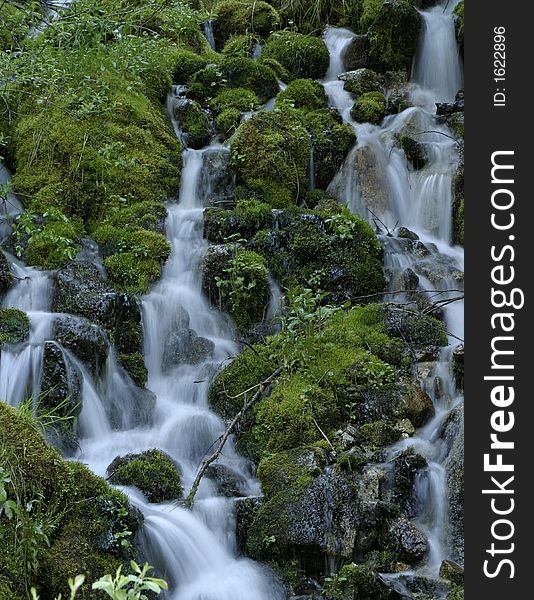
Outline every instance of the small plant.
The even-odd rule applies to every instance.
[[[148,597],[142,592],[149,591],[159,594],[163,590],[168,589],[167,583],[164,580],[147,576],[149,571],[152,569],[146,562],[142,569],[132,560],[130,564],[133,574],[126,575],[122,574],[122,569],[120,565],[114,577],[108,574],[92,584],[92,590],[101,590],[114,600],[148,600]]]

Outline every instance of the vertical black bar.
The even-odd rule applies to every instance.
[[[527,11],[529,4],[488,0],[481,2],[466,0],[465,74],[467,135],[466,140],[466,331],[467,353],[465,380],[466,406],[465,444],[466,456],[465,477],[466,599],[511,600],[532,597],[532,542],[534,534],[533,498],[529,488],[534,480],[532,450],[534,417],[532,336],[534,332],[532,292],[534,222],[530,216],[533,196],[534,154],[531,149],[532,119],[529,114],[527,85],[532,76],[530,66],[521,63],[532,56],[531,43],[534,36]],[[514,168],[496,168],[492,174],[493,163]],[[486,470],[483,455],[488,455]]]

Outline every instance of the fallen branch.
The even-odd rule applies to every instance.
[[[196,476],[189,493],[185,501],[185,505],[190,508],[193,506],[195,496],[198,490],[200,483],[208,468],[213,462],[219,458],[226,442],[236,426],[250,408],[261,398],[266,387],[272,383],[281,372],[282,368],[279,368],[258,386],[259,388],[251,399],[245,402],[243,408],[238,412],[229,425],[225,432],[221,437],[217,448],[213,454],[203,461],[201,467]]]

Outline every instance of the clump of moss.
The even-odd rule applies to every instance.
[[[274,58],[287,70],[291,79],[309,78],[314,79],[322,79],[326,74],[330,63],[330,59],[327,47],[322,39],[291,32],[280,32],[272,35],[268,40],[262,52],[262,58]]]
[[[58,452],[46,444],[31,416],[0,402],[0,444],[4,465],[9,465],[11,480],[6,487],[8,498],[16,500],[22,508],[32,506],[26,517],[50,539],[47,545],[43,537],[36,534],[35,561],[32,567],[25,565],[20,536],[15,530],[17,518],[6,520],[5,516],[0,517],[4,535],[0,550],[0,569],[22,588],[24,580],[35,586],[42,596],[51,597],[57,593],[68,594],[67,579],[81,572],[85,573],[87,583],[81,593],[89,594],[89,584],[107,573],[114,573],[119,565],[132,558],[131,545],[139,523],[123,494],[110,488],[105,481],[92,473],[80,463],[62,460]],[[24,597],[23,590],[15,589]]]
[[[232,144],[232,158],[239,183],[252,187],[259,182],[272,185],[279,191],[286,189],[296,200],[300,191],[307,189],[307,173],[310,151],[308,133],[296,116],[285,113],[260,112],[241,125]]]
[[[365,33],[374,22],[378,16],[381,8],[384,3],[384,0],[362,0],[362,9],[360,19],[360,30]]]
[[[333,596],[343,600],[351,600],[359,598],[373,598],[373,600],[387,600],[390,596],[391,591],[379,578],[367,564],[356,564],[352,563],[343,567],[336,576],[327,581],[324,590],[325,597]]]
[[[343,164],[349,152],[356,142],[356,135],[353,127],[347,124],[343,124],[339,114],[334,109],[322,109],[309,112],[303,118],[303,122],[311,137],[315,183],[318,188],[326,189]]]
[[[214,23],[214,34],[218,47],[222,47],[227,40],[233,35],[251,33],[265,38],[275,27],[279,20],[279,16],[276,10],[269,4],[263,1],[243,0],[224,0],[216,5],[216,11],[217,17]]]
[[[270,296],[270,290],[268,272],[265,259],[257,253],[241,249],[237,249],[232,255],[228,255],[228,260],[219,262],[218,269],[204,271],[204,287],[213,291],[210,295],[213,301],[217,301],[221,308],[230,313],[238,328],[247,329],[263,320],[268,304]],[[218,298],[213,297],[216,288]]]
[[[198,103],[188,99],[180,99],[175,103],[173,112],[182,132],[182,139],[188,148],[199,149],[208,144],[210,138],[209,123],[206,115]]]
[[[243,238],[249,239],[253,237],[258,230],[269,228],[272,223],[272,212],[271,208],[268,204],[255,200],[240,200],[233,211],[213,207],[206,209],[204,213],[204,237],[213,243],[218,244],[226,243],[229,238],[238,234]]]
[[[355,103],[351,111],[351,115],[356,121],[361,122],[370,123],[378,126],[386,114],[386,100],[384,95],[380,92],[368,92],[359,97]]]
[[[5,308],[0,310],[0,345],[7,343],[19,343],[27,341],[29,338],[30,326],[30,319],[26,313],[16,308]]]
[[[230,108],[223,111],[216,119],[216,127],[218,132],[222,135],[223,139],[227,139],[233,135],[238,128],[241,121],[241,114],[236,108]]]
[[[344,85],[344,90],[359,96],[369,92],[376,92],[381,90],[381,84],[378,76],[373,70],[362,68],[353,73],[349,79],[347,79]]]
[[[47,220],[42,228],[36,233],[29,237],[27,251],[27,264],[37,266],[47,269],[52,269],[62,266],[74,258],[79,245],[78,242],[78,232],[76,228],[66,217],[65,220]]]
[[[260,37],[249,33],[247,34],[233,36],[226,42],[222,51],[222,54],[227,57],[234,57],[251,58],[255,47],[259,42]]]
[[[180,474],[171,458],[161,450],[153,449],[137,454],[129,454],[123,457],[117,457],[110,465],[107,470],[109,480],[113,483],[121,485],[134,485],[142,491],[150,502],[159,502],[170,501],[181,497],[183,491]]]
[[[283,81],[288,81],[290,77],[287,69],[277,60],[273,58],[265,57],[261,54],[259,60],[260,63],[271,68],[278,78]]]
[[[379,0],[367,0],[366,4],[373,6],[372,16],[365,26],[370,25],[367,33],[370,44],[369,55],[372,68],[380,72],[402,70],[409,72],[416,51],[422,24],[422,17],[408,0],[402,0],[395,2],[383,2]],[[378,12],[375,12],[377,4],[380,4]]]
[[[222,112],[229,109],[235,109],[240,113],[253,111],[257,109],[261,104],[256,94],[250,90],[239,87],[225,90],[210,101],[210,108],[217,112]]]
[[[148,372],[145,364],[143,355],[139,352],[136,352],[131,354],[119,354],[118,359],[120,363],[130,376],[136,385],[143,387],[146,385],[148,377]]]
[[[323,86],[319,83],[311,79],[298,79],[289,83],[286,89],[277,95],[276,103],[276,107],[281,108],[288,106],[298,109],[302,109],[308,111],[327,108],[327,98]]]
[[[189,50],[182,49],[175,55],[173,63],[174,65],[173,82],[177,84],[186,84],[195,73],[203,69],[208,65],[208,59]]]

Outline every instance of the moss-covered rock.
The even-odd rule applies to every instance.
[[[203,286],[213,303],[230,313],[238,328],[246,330],[264,319],[270,296],[270,290],[268,272],[265,259],[261,256],[254,252],[242,249],[237,249],[226,254],[224,260],[215,262],[211,261],[209,255],[204,262]]]
[[[307,171],[310,153],[310,146],[307,132],[297,117],[287,113],[278,113],[260,112],[241,125],[232,144],[232,158],[239,183],[253,187],[257,182],[274,186],[279,194],[281,189],[287,190],[296,200],[301,191],[307,189]]]
[[[256,248],[267,257],[271,269],[279,281],[285,286],[289,288],[295,285],[308,286],[314,281],[313,285],[328,293],[329,302],[340,303],[379,292],[383,289],[384,283],[381,262],[381,248],[370,226],[361,219],[347,212],[340,214],[321,214],[305,211],[295,213],[289,211],[278,214],[277,228],[269,231],[259,232],[254,241]]]
[[[208,144],[210,139],[209,122],[207,116],[198,104],[194,101],[184,98],[177,98],[173,105],[173,110],[174,116],[180,128],[182,140],[186,147],[195,149],[199,149]]]
[[[150,502],[164,502],[180,498],[183,492],[180,475],[171,457],[156,448],[137,454],[129,454],[125,456],[115,458],[106,470],[110,482],[120,485],[133,485],[140,489]]]
[[[274,58],[287,70],[291,79],[307,78],[316,79],[322,79],[326,74],[330,61],[328,50],[322,39],[291,32],[274,33],[268,40],[262,52],[262,58]]]
[[[118,358],[119,362],[129,375],[137,386],[142,387],[146,385],[148,378],[148,374],[143,355],[139,352],[128,354],[119,354]]]
[[[428,153],[424,145],[411,137],[404,135],[400,137],[400,143],[405,153],[406,157],[410,162],[415,170],[420,170],[428,163]]]
[[[330,109],[322,109],[309,112],[303,117],[303,121],[310,135],[313,155],[313,172],[316,186],[321,189],[326,189],[343,164],[350,150],[356,144],[356,135],[352,126],[343,123],[337,111]]]
[[[349,92],[357,96],[360,96],[366,93],[382,91],[382,83],[378,75],[372,70],[365,68],[361,68],[344,74],[344,89]]]
[[[247,239],[253,238],[257,231],[272,227],[272,208],[267,204],[254,200],[241,200],[237,204],[234,210],[226,210],[214,207],[204,210],[204,237],[211,242],[215,244],[224,244],[232,237],[238,235],[242,238]]]
[[[306,111],[322,109],[327,107],[327,98],[323,86],[319,83],[311,79],[298,79],[290,82],[286,89],[279,93],[276,100],[276,107],[280,108],[289,107],[306,110]]]
[[[226,110],[231,109],[236,109],[239,113],[255,111],[261,104],[256,94],[252,90],[241,88],[232,88],[223,91],[210,102],[210,108],[217,112],[221,113]]]
[[[178,84],[185,85],[196,72],[205,68],[209,62],[207,58],[199,55],[189,50],[183,49],[176,54],[174,61],[173,83]]]
[[[379,125],[386,114],[386,100],[384,94],[380,92],[368,92],[361,95],[356,101],[351,111],[351,115],[357,122],[368,123]]]
[[[0,345],[7,344],[5,343],[12,344],[24,342],[29,339],[30,327],[30,320],[27,314],[20,310],[13,308],[0,309]]]
[[[361,21],[362,29],[366,29],[370,45],[369,54],[371,67],[379,72],[401,70],[409,71],[416,51],[423,19],[412,4],[406,0],[397,0],[393,2],[384,2],[380,0],[364,0],[364,10]]]
[[[279,20],[279,16],[277,12],[268,2],[248,0],[224,0],[217,4],[215,9],[217,17],[214,23],[214,33],[216,41],[218,47],[222,48],[226,41],[233,35],[251,33],[261,37],[267,37],[270,32],[274,30]]]
[[[375,600],[400,600],[401,596],[400,594],[387,586],[377,573],[372,570],[367,564],[356,564],[352,563],[343,567],[338,574],[331,579],[325,586],[324,593],[327,598],[333,597],[342,600],[357,600],[361,598],[367,598]]]
[[[232,36],[225,44],[221,54],[227,57],[233,57],[252,58],[253,56],[254,50],[260,42],[260,38],[256,35],[248,33],[249,34],[236,35]]]
[[[130,509],[126,496],[112,489],[80,463],[63,461],[57,452],[46,444],[31,418],[0,402],[0,444],[2,448],[4,465],[9,465],[10,482],[7,486],[8,497],[18,501],[22,508],[33,502],[29,517],[49,539],[49,545],[45,543],[43,536],[36,535],[36,568],[29,571],[29,582],[36,586],[42,597],[51,597],[58,593],[68,594],[67,580],[83,571],[87,582],[82,591],[89,598],[89,585],[104,574],[115,572],[118,566],[133,557],[132,546],[140,518]],[[24,554],[17,551],[21,539],[15,532],[16,519],[7,520],[3,514],[4,542],[0,547],[0,567],[3,573],[9,573],[20,586],[25,579]],[[15,593],[21,592],[16,585]]]
[[[443,323],[435,318],[416,311],[406,311],[393,308],[388,312],[387,319],[387,329],[389,336],[402,338],[413,350],[418,351],[426,349],[429,346],[444,346],[448,343]]]

